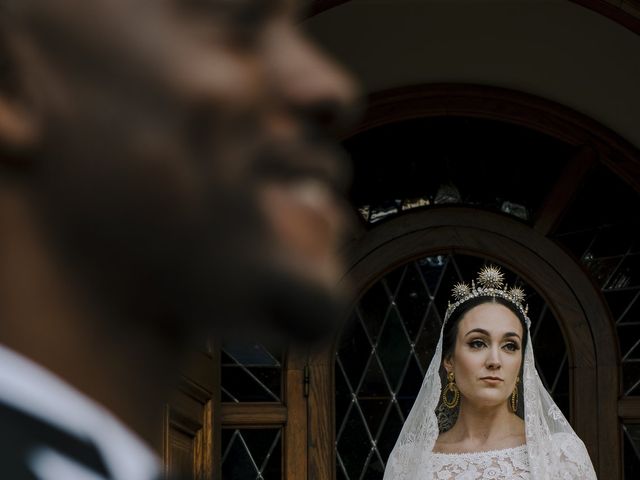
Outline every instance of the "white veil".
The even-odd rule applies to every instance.
[[[522,389],[524,401],[524,415],[527,451],[532,480],[594,480],[596,476],[585,446],[573,430],[562,413],[546,390],[536,370],[529,326],[531,321],[525,316],[529,341],[526,346],[524,357]],[[432,451],[440,432],[436,413],[442,393],[440,371],[442,356],[444,327],[448,318],[448,314],[445,318],[436,349],[414,404],[404,424],[396,444],[389,457],[384,474],[384,480],[429,480],[433,479],[432,462]],[[485,296],[504,296],[495,291],[499,295],[486,295],[490,290],[485,290]]]

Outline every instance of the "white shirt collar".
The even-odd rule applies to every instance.
[[[80,437],[90,439],[99,449],[112,475],[118,480],[148,480],[159,476],[159,459],[143,441],[107,410],[41,366],[0,344],[0,398],[2,402]]]

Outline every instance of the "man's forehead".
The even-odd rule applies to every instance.
[[[176,41],[186,41],[198,34],[190,22],[197,20],[199,29],[210,21],[210,28],[223,28],[232,30],[237,27],[247,32],[251,30],[259,31],[273,18],[288,18],[293,21],[300,15],[296,8],[301,4],[300,0],[54,0],[0,0],[0,5],[10,5],[14,10],[3,15],[10,26],[17,27],[22,26],[46,37],[53,35],[58,38],[75,38],[76,42],[93,44],[98,43],[116,48],[128,45],[135,49],[137,45],[156,41],[158,47],[168,42],[171,37]]]
[[[114,13],[118,10],[125,9],[146,9],[155,10],[170,7],[191,7],[204,8],[209,7],[213,9],[226,7],[283,10],[297,12],[309,5],[312,0],[57,0],[53,2],[49,0],[0,0],[0,14],[6,12],[23,12],[43,11],[63,13],[71,15],[87,10],[98,8],[104,6],[109,7],[103,12],[108,13]]]

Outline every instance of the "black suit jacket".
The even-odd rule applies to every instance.
[[[98,448],[90,442],[28,414],[7,405],[0,403],[0,478],[4,480],[41,480],[35,474],[33,466],[34,456],[41,452],[52,452],[107,480],[112,478]]]

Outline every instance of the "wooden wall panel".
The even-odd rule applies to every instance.
[[[165,473],[168,477],[177,477],[187,480],[208,480],[221,477],[214,474],[220,469],[219,448],[220,429],[215,421],[214,410],[219,409],[218,374],[219,370],[214,359],[216,355],[194,352],[189,367],[185,372],[180,386],[167,406],[163,437],[163,458]]]

